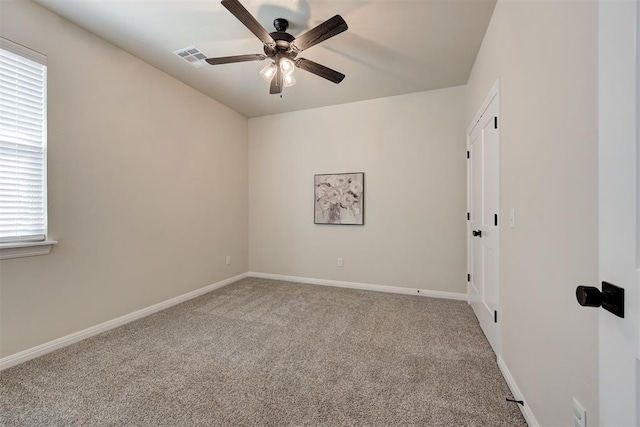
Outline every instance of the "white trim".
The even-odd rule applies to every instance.
[[[467,294],[461,293],[428,290],[351,282],[309,278],[254,272],[248,272],[224,280],[128,314],[37,346],[0,359],[0,371],[6,369],[64,347],[147,316],[230,284],[247,277],[252,277],[295,282],[300,283],[392,293],[404,294],[446,299],[467,301]],[[41,244],[44,242],[31,242],[31,244]]]
[[[308,284],[337,287],[392,293],[415,295],[437,298],[468,301],[467,294],[462,293],[428,290],[413,288],[400,287],[383,285],[369,284],[354,282],[328,280],[324,279],[311,278],[256,272],[247,272],[248,277],[262,278],[267,279],[287,281]]]
[[[504,361],[501,356],[497,358],[498,366],[510,389],[514,398],[517,400],[523,400],[525,405],[514,404],[518,406],[522,413],[529,427],[538,427],[540,426],[529,406],[527,404],[527,399],[523,396],[521,392]]]
[[[58,243],[57,241],[46,240],[48,241],[30,242],[17,242],[0,244],[0,260],[23,257],[42,255],[46,255],[50,253],[52,246]]]
[[[72,344],[147,316],[170,307],[189,300],[247,277],[247,273],[241,274],[201,288],[156,304],[148,307],[74,333],[23,351],[0,359],[0,371],[11,367]]]
[[[13,53],[17,55],[21,56],[45,66],[47,66],[47,56],[41,53],[12,41],[3,37],[0,37],[0,48],[4,49]]]

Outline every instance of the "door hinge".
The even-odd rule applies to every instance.
[[[467,212],[467,220],[470,220],[470,214],[471,213]]]
[[[470,151],[467,151],[466,154],[467,159],[471,158],[470,157]]]
[[[494,129],[497,129],[498,127],[498,120],[497,116],[494,116]]]
[[[471,274],[468,274],[467,277],[467,281],[470,282],[471,280]]]
[[[498,214],[494,214],[494,225],[497,226],[498,226]]]
[[[497,311],[494,310],[494,323],[497,323],[497,318],[498,314],[497,316]]]

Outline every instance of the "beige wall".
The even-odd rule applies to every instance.
[[[249,120],[249,248],[250,270],[255,272],[453,292],[466,292],[466,250],[465,232],[466,212],[465,109],[466,91],[464,87],[446,89],[258,118]],[[313,177],[315,173],[365,172],[365,226],[313,225]],[[336,267],[337,257],[343,257],[344,267]]]
[[[27,0],[1,0],[0,35],[48,55],[49,97],[49,226],[51,238],[60,241],[50,255],[0,261],[0,358],[247,271],[247,121],[244,117]],[[232,255],[232,266],[225,266],[225,255]]]
[[[472,118],[497,78],[502,76],[501,179],[501,215],[507,219],[509,208],[516,210],[516,229],[503,227],[501,238],[501,260],[502,358],[523,393],[523,398],[541,425],[571,425],[571,399],[574,395],[587,410],[589,425],[596,425],[598,418],[597,386],[598,355],[597,310],[579,307],[575,299],[575,289],[578,284],[597,285],[598,276],[597,117],[597,4],[593,1],[499,1],[469,80],[467,122]]]
[[[524,395],[524,399],[542,425],[570,425],[572,395],[587,408],[590,420],[597,420],[597,311],[579,308],[573,295],[576,284],[597,284],[597,10],[595,2],[499,1],[467,88],[461,87],[253,119],[243,117],[27,0],[0,0],[0,34],[49,56],[49,208],[51,237],[60,241],[50,255],[0,261],[0,358],[249,270],[268,273],[455,292],[466,292],[464,130],[497,77],[502,77],[502,218],[516,208],[516,229],[503,228],[501,269],[502,357]],[[365,171],[365,227],[313,225],[313,173]],[[224,256],[232,255],[232,266],[224,266]],[[336,257],[344,258],[344,268],[336,268]]]

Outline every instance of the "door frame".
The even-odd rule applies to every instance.
[[[467,233],[467,293],[467,302],[471,305],[471,281],[474,279],[468,280],[472,272],[473,263],[473,237],[471,233],[471,222],[469,217],[471,210],[471,195],[472,191],[471,182],[471,163],[469,158],[469,154],[471,149],[470,136],[474,129],[480,122],[482,116],[492,102],[496,102],[498,122],[498,150],[499,154],[498,163],[498,187],[497,192],[499,217],[497,230],[498,236],[497,241],[498,263],[496,275],[497,285],[497,295],[496,310],[498,313],[496,325],[496,349],[495,347],[496,360],[501,356],[501,316],[500,295],[501,235],[500,230],[503,223],[503,217],[501,203],[501,160],[502,156],[501,143],[501,78],[499,77],[495,82],[472,121],[467,128],[466,133],[467,178],[467,221],[466,225]]]

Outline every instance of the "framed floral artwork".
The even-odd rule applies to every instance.
[[[356,173],[328,174],[319,174],[314,176],[314,224],[320,224],[351,225],[364,225],[364,173],[358,172]]]

